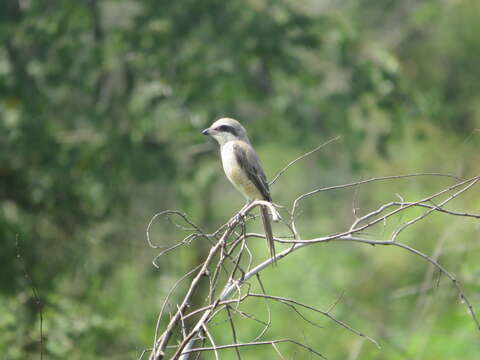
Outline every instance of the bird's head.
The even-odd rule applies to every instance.
[[[202,131],[202,134],[210,136],[216,140],[221,146],[230,141],[235,140],[240,140],[244,141],[249,142],[246,132],[245,128],[236,120],[231,118],[221,118],[213,123],[210,127]]]

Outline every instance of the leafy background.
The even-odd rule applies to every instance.
[[[214,146],[199,133],[217,117],[229,115],[243,121],[271,179],[290,160],[338,134],[341,139],[287,172],[272,189],[275,202],[288,206],[297,195],[316,187],[338,184],[375,176],[434,171],[465,177],[480,173],[480,43],[479,2],[475,0],[355,0],[337,1],[251,0],[179,0],[175,1],[87,0],[3,0],[0,6],[0,351],[2,360],[39,357],[39,313],[23,268],[30,273],[42,303],[45,356],[50,359],[133,359],[152,343],[156,317],[165,294],[180,275],[197,265],[209,244],[194,243],[160,260],[158,270],[150,264],[156,254],[145,242],[146,223],[154,213],[167,208],[181,209],[206,230],[212,231],[244,203],[223,177]],[[398,249],[332,244],[302,250],[263,275],[269,293],[291,297],[326,309],[342,295],[334,315],[380,341],[381,350],[330,322],[312,315],[322,328],[307,325],[296,314],[272,304],[273,325],[266,338],[291,337],[307,343],[331,359],[476,359],[480,350],[477,331],[451,284],[433,271],[426,264]],[[360,213],[401,197],[412,201],[451,184],[451,180],[428,177],[365,186],[353,191],[329,193],[305,201],[300,225],[305,237],[342,230],[353,220],[352,199],[356,198]],[[430,254],[438,253],[440,262],[457,275],[476,309],[480,306],[479,221],[452,217],[439,214],[404,234],[402,240]],[[166,221],[154,226],[155,242],[167,246],[185,235]],[[452,205],[452,209],[480,212],[480,191],[478,187]],[[246,358],[275,358],[275,352],[269,346],[243,350]],[[258,324],[238,319],[243,341],[258,335]],[[310,355],[290,345],[279,345],[287,358],[306,358]],[[213,331],[224,344],[233,341],[221,320]],[[262,243],[255,250],[261,260],[267,255]],[[250,303],[251,309],[264,307],[263,302]],[[221,355],[234,359],[236,354],[225,350]],[[17,259],[16,238],[20,246],[21,260]]]

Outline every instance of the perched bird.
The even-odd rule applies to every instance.
[[[220,146],[220,153],[224,171],[227,177],[237,190],[245,196],[248,202],[255,200],[264,200],[270,202],[272,201],[267,180],[259,159],[249,140],[245,129],[237,120],[230,118],[221,118],[213,123],[210,127],[202,131],[202,134],[210,136],[216,140]],[[268,245],[272,258],[275,258],[275,250],[271,224],[267,208],[261,205],[261,213]]]

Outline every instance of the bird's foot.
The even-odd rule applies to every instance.
[[[234,218],[234,223],[239,224],[246,221],[247,216],[241,211],[235,215]]]

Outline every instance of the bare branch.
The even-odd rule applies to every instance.
[[[241,359],[240,347],[270,345],[279,357],[284,358],[277,344],[289,342],[301,347],[318,356],[324,357],[309,346],[292,339],[261,341],[272,324],[272,315],[269,302],[274,301],[289,307],[304,321],[314,326],[320,326],[312,320],[304,309],[318,313],[356,335],[380,347],[377,341],[332,315],[332,311],[343,295],[326,311],[290,298],[268,294],[260,277],[261,270],[304,247],[342,241],[379,246],[391,246],[401,248],[427,262],[452,282],[479,331],[480,325],[470,301],[454,275],[437,261],[438,252],[431,256],[397,240],[399,234],[432,214],[441,213],[451,216],[479,219],[480,215],[444,209],[446,204],[465,194],[480,182],[480,175],[464,181],[450,174],[432,173],[419,173],[415,174],[376,177],[346,184],[320,188],[298,196],[293,202],[286,221],[281,218],[276,205],[263,201],[255,201],[245,206],[227,222],[210,234],[206,234],[183,213],[169,210],[154,215],[147,226],[147,241],[150,246],[157,249],[161,247],[152,243],[149,230],[158,216],[178,216],[189,225],[184,226],[171,220],[178,229],[192,232],[179,242],[161,251],[154,260],[198,238],[204,238],[211,242],[210,251],[201,264],[178,280],[168,294],[163,304],[157,322],[154,345],[149,360],[163,360],[167,349],[174,354],[168,357],[173,360],[187,360],[190,354],[213,351],[216,359],[220,358],[219,350],[234,348],[237,360]],[[354,220],[348,230],[307,239],[302,237],[295,224],[300,202],[305,198],[324,191],[346,189],[356,187],[353,203]],[[454,178],[457,182],[417,201],[406,201],[398,194],[400,200],[384,204],[362,216],[358,216],[356,202],[359,186],[380,181],[410,178],[421,176],[433,176]],[[250,214],[254,207],[268,207],[274,221],[281,220],[293,235],[273,238],[277,242],[291,245],[273,257],[256,264],[248,243],[255,238],[265,239],[265,234],[247,233],[245,223],[256,218]],[[160,321],[172,293],[189,275],[194,275],[184,297],[177,306],[162,334],[159,334]],[[236,323],[241,316],[263,325],[260,334],[251,342],[239,342],[239,330]],[[392,218],[400,223],[388,240],[366,238],[365,233]],[[213,327],[229,323],[234,344],[219,344],[211,331]],[[253,298],[265,299],[268,319],[264,321],[264,316],[258,316],[257,311],[243,311],[243,304]],[[190,308],[190,300],[202,282],[209,286],[203,303],[195,308]],[[290,162],[273,180],[272,184],[291,166],[338,138],[335,138]],[[427,210],[423,214],[408,221],[403,221],[403,215],[416,206]],[[251,292],[249,281],[254,275],[257,279],[262,293]],[[175,334],[176,345],[167,345]],[[217,315],[226,313],[226,318],[217,319]],[[200,347],[193,347],[197,341],[201,343]],[[207,340],[211,346],[205,346]]]
[[[160,312],[158,316],[155,331],[154,345],[158,337],[158,333],[161,320],[165,308],[172,294],[181,282],[197,270],[201,265],[200,263],[200,265],[196,267],[192,270],[181,277],[174,285],[167,294],[167,295],[162,305]]]
[[[215,359],[218,360],[219,360],[219,355],[217,351],[217,346],[216,346],[213,338],[207,328],[205,324],[204,325],[203,323],[202,328],[205,332],[209,340],[212,345],[213,350],[215,355]]]
[[[329,312],[322,311],[314,307],[300,302],[295,300],[283,297],[268,295],[250,293],[247,295],[254,297],[260,297],[277,301],[288,305],[291,304],[297,305],[313,311],[319,313],[333,321],[339,325],[359,336],[364,338],[370,341],[375,344],[379,349],[380,347],[377,341],[370,337],[354,329],[348,325],[332,316]]]
[[[238,341],[236,333],[236,331],[234,323],[232,319],[231,310],[230,312],[230,308],[227,304],[226,308],[228,316],[232,331],[232,335],[234,343],[237,343]],[[241,356],[238,347],[235,347],[235,349],[237,357],[238,360],[241,360]]]
[[[427,211],[423,214],[405,223],[396,230],[392,235],[391,239],[392,241],[396,241],[396,239],[400,233],[408,227],[429,215],[430,214],[438,208],[440,208],[444,205],[469,189],[477,183],[480,179],[480,177],[476,177],[470,184],[459,191],[455,193],[439,204],[436,208],[432,208]]]
[[[187,217],[187,215],[179,211],[175,210],[165,210],[154,215],[148,223],[146,232],[147,242],[151,248],[159,248],[162,246],[154,245],[150,238],[150,229],[156,219],[161,216],[176,215],[180,217],[199,233],[203,234],[203,231]]]
[[[192,283],[183,301],[174,317],[170,321],[168,326],[155,345],[151,354],[150,359],[154,360],[163,359],[164,355],[164,351],[173,332],[182,315],[182,313],[187,306],[195,290],[198,286],[202,277],[207,273],[207,269],[214,258],[214,256],[224,244],[226,239],[235,228],[231,225],[225,232],[222,237],[211,249],[207,258]]]
[[[296,345],[303,348],[316,355],[324,359],[328,359],[320,353],[316,351],[312,348],[292,339],[278,339],[280,340],[263,341],[244,343],[235,344],[221,345],[214,348],[217,350],[222,350],[232,348],[247,347],[252,346],[265,345],[269,345],[288,342]],[[194,348],[184,352],[185,354],[197,352],[211,351],[215,349],[212,347],[204,347],[200,348]]]
[[[290,162],[281,170],[280,170],[274,178],[270,183],[269,185],[272,186],[283,173],[289,168],[297,162],[309,156],[324,147],[331,143],[340,139],[340,136],[336,136],[336,137],[331,139],[312,150],[304,154]]]
[[[294,214],[295,210],[298,206],[298,203],[305,198],[309,197],[320,192],[322,192],[347,188],[374,182],[381,181],[407,178],[416,177],[427,176],[446,177],[454,179],[459,181],[463,180],[455,176],[450,174],[436,173],[417,173],[413,174],[400,175],[377,177],[368,179],[346,184],[341,185],[337,185],[323,188],[316,189],[301,195],[295,199],[294,203],[292,207],[292,217]]]

